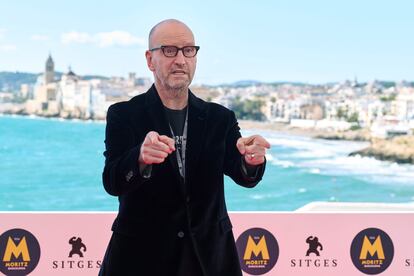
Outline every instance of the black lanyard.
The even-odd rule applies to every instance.
[[[188,109],[187,109],[185,122],[183,132],[183,137],[181,147],[181,153],[178,152],[178,150],[176,150],[176,156],[180,174],[185,180],[185,155],[186,149],[187,135],[188,113]],[[170,130],[175,141],[175,136],[173,130],[171,126],[171,124],[169,124]]]

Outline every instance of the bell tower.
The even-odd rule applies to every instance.
[[[55,76],[54,67],[54,62],[50,54],[46,62],[45,71],[45,84],[51,83],[54,82],[54,74]]]

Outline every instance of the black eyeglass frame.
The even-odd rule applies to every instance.
[[[180,48],[176,46],[172,45],[160,45],[162,46],[151,48],[153,49],[149,49],[150,52],[161,49],[165,57],[176,57],[179,51],[181,51],[185,57],[190,58],[195,57],[197,54],[200,48],[200,46],[185,46]],[[165,54],[165,48],[167,48],[168,47],[172,47],[176,49],[176,52],[174,56],[170,56]],[[195,49],[195,54],[192,56],[187,56],[185,53],[184,49],[189,47]]]

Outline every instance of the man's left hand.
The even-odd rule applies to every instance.
[[[238,139],[236,145],[239,151],[244,157],[247,164],[254,166],[263,164],[265,160],[266,149],[270,148],[269,142],[265,140],[262,136],[258,135],[253,135],[247,138],[242,137]]]

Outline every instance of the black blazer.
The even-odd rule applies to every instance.
[[[236,183],[245,187],[253,187],[261,180],[266,164],[260,166],[255,177],[248,177],[241,168],[242,157],[235,145],[240,136],[239,127],[233,112],[218,104],[206,102],[196,97],[189,90],[188,129],[186,156],[186,176],[184,182],[179,174],[175,152],[169,155],[163,164],[153,165],[151,177],[145,180],[139,173],[138,158],[142,142],[149,131],[155,131],[162,135],[171,136],[163,105],[154,85],[145,93],[137,96],[126,102],[116,103],[109,108],[107,114],[105,164],[103,175],[104,188],[110,194],[119,197],[119,213],[112,226],[114,232],[133,237],[142,237],[142,248],[134,248],[135,254],[139,255],[134,266],[151,268],[146,275],[167,275],[168,267],[173,266],[172,260],[180,246],[182,236],[190,237],[205,276],[225,276],[242,275],[241,273],[230,220],[227,212],[224,195],[224,174],[230,176]],[[160,273],[155,273],[154,268]]]

